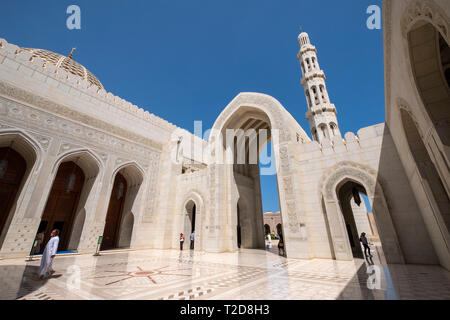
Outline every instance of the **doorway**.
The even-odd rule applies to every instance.
[[[61,251],[67,250],[68,245],[72,229],[75,214],[78,207],[80,196],[85,180],[85,176],[81,168],[74,161],[69,161],[60,165],[54,181],[44,210],[39,229],[44,230],[44,239],[43,243],[46,244],[50,238],[50,234],[53,229],[58,229],[60,232],[59,236],[60,240],[58,249]]]
[[[127,192],[127,181],[121,173],[117,173],[112,190],[107,213],[103,235],[103,239],[101,247],[101,250],[105,250],[117,248],[121,223],[122,219],[124,206]]]

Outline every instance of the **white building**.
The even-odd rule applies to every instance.
[[[51,228],[61,228],[60,250],[95,251],[99,235],[103,237],[103,249],[128,247],[135,248],[178,248],[178,233],[196,231],[195,251],[224,252],[247,248],[264,248],[264,232],[258,162],[251,161],[253,147],[258,150],[270,140],[275,150],[275,159],[283,232],[288,257],[350,260],[361,255],[358,238],[362,222],[354,218],[355,196],[361,193],[368,195],[385,257],[388,263],[440,264],[450,271],[450,206],[449,202],[450,180],[449,119],[450,115],[449,62],[450,3],[446,0],[422,1],[387,1],[383,4],[386,95],[386,122],[341,135],[336,114],[340,106],[334,106],[327,91],[324,71],[319,68],[320,50],[316,50],[306,33],[299,34],[301,81],[308,105],[306,116],[309,122],[312,140],[276,98],[258,93],[241,93],[226,106],[217,119],[207,142],[106,91],[94,75],[70,58],[45,50],[21,48],[0,39],[0,257],[24,256],[28,254],[38,230],[48,235]],[[239,130],[236,136],[225,140],[227,129]],[[270,135],[256,137],[247,132],[261,133],[266,128]]]

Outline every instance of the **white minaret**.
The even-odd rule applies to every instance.
[[[313,140],[320,142],[325,138],[331,139],[335,136],[341,136],[336,116],[337,112],[335,106],[330,101],[325,82],[326,78],[324,73],[319,66],[317,56],[317,51],[315,46],[311,45],[308,34],[302,31],[298,37],[300,49],[298,56],[302,71],[301,83],[304,89],[305,94],[308,106],[308,110],[306,113],[306,117],[309,123]]]

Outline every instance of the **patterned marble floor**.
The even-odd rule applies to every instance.
[[[442,299],[450,300],[450,273],[437,266],[405,265],[387,265],[382,263],[383,257],[376,254],[373,261],[357,260],[347,262],[317,259],[311,260],[287,259],[278,255],[276,245],[270,250],[242,250],[237,253],[205,253],[201,252],[168,250],[115,251],[104,253],[98,257],[87,255],[57,256],[54,265],[56,274],[48,280],[39,281],[36,275],[40,262],[39,258],[29,263],[22,259],[10,259],[0,260],[0,299],[50,300],[57,299],[178,299],[190,300],[195,299],[245,300],[262,299],[278,300],[295,299]],[[379,271],[379,282],[370,282],[378,284],[368,289],[368,278],[373,277],[375,269]]]

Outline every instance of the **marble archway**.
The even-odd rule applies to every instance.
[[[331,239],[330,243],[332,246],[331,250],[334,254],[336,260],[352,260],[353,256],[351,246],[348,238],[346,225],[341,207],[339,203],[339,197],[338,193],[341,186],[350,181],[364,187],[372,206],[376,224],[378,229],[385,257],[388,263],[405,263],[403,255],[395,228],[393,224],[387,203],[381,186],[376,179],[376,173],[352,163],[341,163],[331,172],[323,176],[327,177],[324,182],[321,191],[324,201],[324,208],[326,217],[328,221],[329,230]]]

